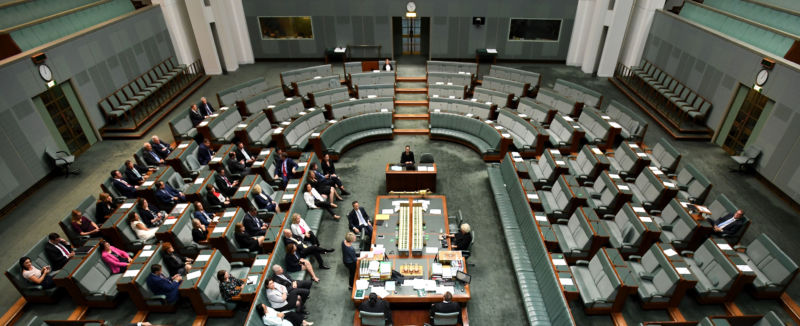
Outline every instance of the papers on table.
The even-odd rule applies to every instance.
[[[665,249],[667,250],[663,250],[664,254],[671,257],[672,256],[677,255],[677,252],[675,250],[671,249]]]
[[[247,284],[255,284],[258,280],[259,275],[251,275],[247,277]]]
[[[458,74],[465,74],[467,73],[463,71],[459,71]]]
[[[305,112],[300,112],[297,114],[302,116],[308,113]]]
[[[671,182],[663,182],[664,185],[668,187],[675,187],[675,184]]]
[[[389,112],[389,109],[387,108],[382,108],[381,107],[380,112]]]
[[[435,98],[438,98],[440,96],[437,94],[433,94],[434,99]]]
[[[474,98],[469,101],[473,102],[477,102],[477,100],[478,99]]]
[[[567,263],[565,259],[552,259],[553,264],[558,266],[561,265],[567,265]]]
[[[455,96],[454,95],[450,95],[449,98],[451,99],[455,99]]]
[[[346,47],[337,47],[334,49],[334,53],[342,53],[346,52]]]
[[[291,124],[291,122],[285,121],[284,121],[280,123],[280,125],[285,126],[287,126]]]
[[[367,95],[367,98],[375,98],[378,96],[376,95]]]
[[[194,182],[194,184],[202,184],[204,182],[204,178],[200,177],[198,177]]]
[[[601,150],[598,148],[592,148],[592,152],[596,154],[601,155],[603,154]]]
[[[535,215],[535,219],[538,221],[548,221],[546,216],[544,215]]]
[[[365,279],[360,279],[355,281],[356,289],[357,290],[364,290],[368,288],[369,286],[369,281]]]
[[[223,159],[220,157],[215,157],[211,159],[211,162],[216,163],[221,161]]]
[[[452,82],[448,82],[445,84],[449,85],[453,85],[453,83]]]
[[[633,143],[632,143],[628,145],[632,148],[639,148],[639,146],[637,144]]]
[[[273,133],[275,134],[279,134],[282,133],[283,129],[284,128],[281,127],[274,129]]]
[[[225,217],[233,217],[235,215],[236,211],[235,210],[231,210],[229,211],[225,211],[223,215]]]
[[[319,76],[314,76],[313,79],[320,79],[323,77]]]
[[[203,121],[197,126],[203,127],[208,125],[208,122],[207,121]]]
[[[498,53],[497,49],[491,48],[490,48],[486,49],[486,51],[487,53],[496,54]]]
[[[647,157],[647,154],[645,153],[638,153],[636,154],[640,157]]]
[[[511,134],[507,133],[502,133],[501,136],[505,138],[510,138],[512,137]]]
[[[152,250],[153,246],[154,245],[147,245],[143,247],[143,250]]]
[[[619,175],[618,174],[614,174],[610,173],[609,176],[613,179],[621,179]]]
[[[136,270],[127,270],[123,275],[123,277],[134,277],[138,274],[140,270],[138,269],[134,269]]]
[[[246,128],[247,126],[247,124],[243,123],[239,124],[238,123],[237,127],[242,128]]]
[[[442,85],[445,83],[443,82],[435,82],[436,85]]]
[[[168,219],[164,221],[163,225],[171,225],[176,223],[177,222],[177,218],[171,218],[173,219]]]
[[[152,250],[143,250],[139,255],[139,257],[149,257],[155,252]]]
[[[188,147],[188,143],[183,143],[179,145],[178,144],[177,148],[182,149]]]
[[[305,162],[301,162],[297,163],[298,167],[304,167],[309,163]]]
[[[570,286],[575,284],[571,278],[559,278],[560,283],[564,286]]]
[[[439,286],[435,289],[435,293],[438,294],[443,294],[447,292],[454,293],[455,293],[455,287],[453,286]]]
[[[372,287],[370,290],[371,293],[374,293],[380,297],[383,298],[391,294],[387,291],[386,291],[384,287]]]
[[[550,153],[553,155],[560,155],[560,151],[557,149],[549,149]]]
[[[268,105],[267,108],[271,108],[269,109],[274,108],[275,108],[275,105]]]
[[[402,171],[402,167],[400,166],[394,166],[394,165],[390,167],[390,170],[393,171]]]
[[[497,126],[493,126],[497,129],[500,130],[504,129],[504,127],[500,125],[495,125]]]
[[[223,226],[219,225],[215,227],[211,233],[214,234],[224,233],[223,232],[227,229]]]
[[[127,202],[128,203],[123,203],[120,207],[120,208],[125,209],[127,209],[133,207],[133,203]]]
[[[472,117],[474,115],[472,113],[468,113],[464,116],[468,117]]]
[[[636,206],[632,208],[634,209],[633,210],[638,213],[646,213],[646,210],[642,207]]]
[[[575,121],[570,117],[566,116],[563,117],[566,121],[573,122]]]
[[[695,205],[696,208],[700,211],[705,214],[711,214],[711,212],[707,207],[699,205]]]
[[[640,216],[639,219],[643,222],[644,222],[648,223],[653,221],[651,217],[644,216]]]
[[[418,171],[425,171],[432,172],[434,171],[434,167],[432,166],[418,166]]]
[[[396,282],[394,281],[386,281],[384,285],[386,291],[390,292],[394,292],[396,288]]]
[[[564,165],[566,164],[565,161],[561,160],[557,160],[556,163],[558,165]]]
[[[293,196],[293,194],[282,194],[284,195],[280,198],[283,200],[288,200],[286,201],[292,200]]]
[[[203,255],[198,255],[196,259],[194,260],[197,262],[204,262],[209,260],[210,259],[210,255],[208,254],[201,254]]]
[[[253,163],[253,167],[259,167],[263,166],[264,162],[265,161],[257,161]]]
[[[426,247],[425,249],[425,253],[428,254],[437,254],[438,252],[438,248],[436,247]]]
[[[394,212],[394,210],[392,209],[382,209],[381,212],[381,214],[393,214]]]
[[[540,197],[536,194],[532,193],[527,193],[527,198],[530,200],[538,200],[539,198]]]
[[[186,279],[189,280],[200,277],[202,275],[202,271],[199,270],[191,272],[186,275]]]
[[[174,209],[179,210],[177,211],[181,211],[184,210],[187,206],[188,208],[188,203],[183,203],[176,205]]]
[[[287,190],[292,190],[298,187],[299,184],[297,183],[293,183],[291,184],[287,184],[286,189]]]
[[[732,247],[728,244],[718,243],[717,246],[722,250],[732,250]]]
[[[428,212],[431,214],[436,215],[440,215],[442,213],[441,209],[432,209]]]
[[[251,187],[246,187],[246,186],[244,187],[239,187],[237,191],[243,191],[245,192],[249,190],[250,188]]]
[[[486,102],[487,105],[491,105],[493,103],[489,101]]]
[[[609,121],[609,123],[612,127],[621,129],[623,127],[616,122],[611,121],[610,123]]]
[[[154,181],[146,181],[141,185],[144,187],[148,187],[154,184]]]
[[[271,150],[267,149],[266,149],[259,151],[259,155],[263,155],[265,156],[270,154]]]
[[[610,116],[605,115],[601,115],[602,118],[607,120],[610,119]]]
[[[390,216],[386,214],[377,214],[375,218],[375,219],[380,221],[381,220],[388,220]]]
[[[621,190],[629,190],[629,187],[626,185],[620,185],[617,187]]]
[[[522,118],[526,118],[528,116],[525,114],[518,114],[518,116]]]
[[[748,265],[736,265],[737,269],[738,269],[743,272],[749,272],[753,271],[751,267]]]
[[[267,259],[256,259],[253,264],[253,266],[265,266],[267,265],[269,260]]]
[[[684,267],[676,267],[676,271],[680,274],[684,274],[685,275],[687,274],[691,274],[691,272],[688,268]]]

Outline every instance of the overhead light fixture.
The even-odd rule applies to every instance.
[[[406,12],[406,17],[409,18],[415,18],[417,16],[416,12]]]

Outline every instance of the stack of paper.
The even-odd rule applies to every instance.
[[[364,290],[368,288],[369,286],[369,282],[368,280],[361,279],[355,281],[356,289],[357,290]]]

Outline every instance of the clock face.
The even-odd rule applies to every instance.
[[[412,12],[414,12],[416,10],[416,6],[415,2],[411,1],[409,2],[408,2],[406,7],[407,11]]]
[[[769,73],[768,70],[764,69],[763,69],[758,72],[756,80],[756,84],[759,86],[763,86],[766,82],[768,78]]]
[[[53,77],[52,72],[49,67],[45,64],[42,64],[38,66],[38,68],[40,76],[43,80],[48,82],[52,80]]]

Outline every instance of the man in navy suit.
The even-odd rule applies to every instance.
[[[130,160],[126,160],[124,164],[125,166],[125,178],[129,183],[138,185],[143,183],[148,177],[147,172],[148,172],[148,168],[140,166],[135,164]]]
[[[728,214],[720,218],[715,221],[710,219],[707,220],[713,225],[714,235],[725,237],[728,236],[732,236],[738,232],[744,225],[745,221],[743,218],[743,210],[737,210],[736,212]]]
[[[211,144],[209,139],[204,139],[202,143],[200,144],[197,152],[197,156],[198,160],[201,165],[207,165],[211,160],[215,152],[211,148]]]
[[[276,173],[275,177],[276,179],[281,178],[282,182],[281,188],[285,188],[288,183],[289,179],[294,175],[298,166],[285,152],[281,152],[279,162],[277,162],[275,172]]]
[[[347,216],[348,216],[349,226],[352,231],[357,234],[364,232],[367,237],[371,239],[372,229],[372,224],[370,220],[369,216],[364,208],[359,205],[358,201],[353,201],[352,204],[353,210],[350,211]]]
[[[221,167],[217,169],[217,173],[215,177],[215,184],[217,188],[224,196],[229,197],[233,196],[237,191],[237,186],[239,185],[239,181],[230,179],[226,176],[224,168]]]
[[[203,121],[206,117],[199,109],[197,105],[198,104],[193,104],[190,110],[189,115],[190,119],[192,123],[193,127],[195,127]]]
[[[154,135],[149,142],[152,147],[153,151],[155,151],[161,158],[165,158],[169,155],[172,150],[169,145],[162,142],[160,140],[158,136]]]
[[[162,206],[171,208],[179,202],[186,202],[186,198],[184,194],[176,190],[168,184],[167,184],[162,181],[158,181],[156,184],[158,190],[156,192],[156,196]]]
[[[164,159],[155,151],[150,143],[143,143],[143,153],[142,155],[144,159],[146,164],[151,165],[158,166],[156,165],[164,164]]]
[[[136,198],[136,188],[132,185],[123,179],[121,172],[118,170],[111,171],[112,182],[115,189],[122,195],[128,198]]]
[[[195,207],[194,218],[198,219],[203,225],[208,226],[213,219],[213,214],[206,212],[203,207],[201,202],[197,201],[194,204]]]
[[[204,116],[208,116],[212,114],[215,111],[211,104],[206,101],[208,100],[204,97],[201,97],[201,102],[199,103],[199,107],[200,111]]]
[[[453,300],[451,292],[447,291],[444,295],[442,302],[434,303],[431,308],[430,313],[431,321],[433,321],[435,313],[439,312],[440,313],[448,313],[459,312],[459,320],[461,319],[460,315],[461,307],[459,303],[451,301]]]
[[[237,148],[235,152],[237,161],[243,161],[243,162],[246,166],[250,166],[255,162],[256,158],[256,156],[251,154],[247,152],[247,150],[244,146],[243,142],[239,141],[241,142],[237,142]]]
[[[146,282],[149,289],[155,295],[166,295],[166,302],[173,305],[179,299],[179,288],[182,278],[180,274],[177,274],[169,278],[161,273],[163,267],[159,264],[155,264],[151,266],[151,274],[147,276]]]
[[[262,220],[257,217],[257,212],[254,208],[250,208],[244,218],[242,222],[245,227],[245,232],[250,236],[256,237],[257,236],[264,236],[266,232],[267,226]]]

